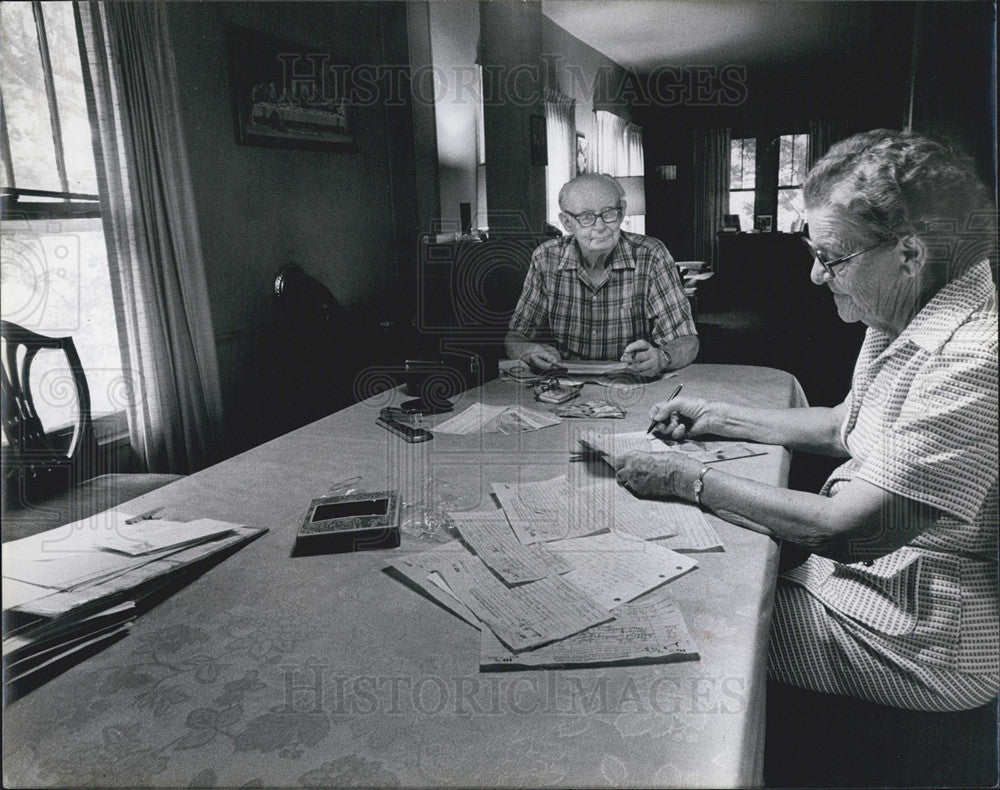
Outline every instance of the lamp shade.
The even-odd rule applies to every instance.
[[[625,198],[627,205],[625,212],[626,216],[644,215],[646,212],[644,181],[644,176],[628,176],[616,178],[625,191]]]

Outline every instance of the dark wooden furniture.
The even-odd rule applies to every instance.
[[[114,506],[178,479],[178,475],[156,474],[105,474],[94,430],[87,379],[72,337],[48,338],[7,321],[0,321],[0,336],[2,340],[2,423],[5,442],[3,457],[3,539],[9,540],[59,526]],[[72,429],[47,432],[39,416],[31,386],[31,368],[38,354],[45,349],[63,354],[76,398],[76,411]]]

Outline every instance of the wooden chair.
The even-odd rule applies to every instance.
[[[105,470],[94,431],[87,380],[72,337],[48,338],[7,321],[0,321],[2,374],[3,486],[3,541],[15,539],[56,527],[118,505],[178,479],[179,475],[159,474],[98,474]],[[64,356],[75,394],[77,407],[72,430],[47,432],[39,416],[31,388],[31,369],[37,355],[42,350],[56,351]]]

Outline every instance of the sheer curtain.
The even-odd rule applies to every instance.
[[[169,42],[164,3],[76,3],[84,80],[94,139],[101,205],[125,371],[130,385],[128,414],[132,444],[150,471],[189,472],[218,459],[222,436],[222,411],[219,376],[196,213],[180,123],[179,91]]]
[[[595,138],[593,146],[593,172],[604,173],[617,177],[628,175],[628,150],[626,146],[626,132],[628,125],[627,121],[616,114],[599,109],[595,114]]]
[[[729,176],[731,137],[729,129],[712,129],[695,132],[694,144],[694,173],[695,177],[694,192],[695,203],[694,222],[694,250],[696,259],[706,261],[713,270],[717,269],[718,253],[717,232],[721,230],[723,214],[728,212]]]
[[[626,126],[625,134],[626,176],[644,176],[643,136],[641,127],[631,123]],[[626,218],[623,227],[630,232],[645,234],[645,215],[634,215]]]
[[[575,175],[576,159],[575,100],[549,88],[544,89],[548,164],[546,174],[547,221],[556,227],[560,227],[559,215],[558,194],[562,186]]]

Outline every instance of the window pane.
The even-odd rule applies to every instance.
[[[803,197],[803,191],[800,187],[792,189],[778,189],[777,231],[790,233],[796,220],[805,220],[805,213]]]
[[[0,313],[3,318],[46,336],[72,336],[87,375],[94,416],[122,410],[125,404],[121,362],[101,219],[61,221],[4,221],[0,235],[0,286],[4,292]],[[67,416],[62,422],[70,422],[73,417]]]
[[[72,4],[63,2],[43,2],[42,5],[60,119],[69,191],[96,194],[97,190],[91,134],[84,93],[81,67]]]
[[[808,141],[808,134],[798,134],[794,135],[782,135],[780,139],[779,160],[779,176],[778,183],[779,187],[788,186],[801,186],[805,179],[806,169],[806,156]]]
[[[756,142],[755,138],[744,138],[731,141],[730,180],[730,186],[731,190],[748,189],[755,189],[755,162]]]
[[[4,108],[16,185],[20,188],[60,191],[61,187],[56,167],[54,147],[37,36],[31,4],[24,2],[0,2],[0,89],[3,95]]]
[[[741,223],[741,230],[753,229],[754,225],[755,193],[752,189],[744,191],[730,191],[729,213],[739,215]]]

